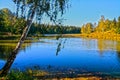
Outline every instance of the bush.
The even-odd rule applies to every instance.
[[[7,76],[8,80],[33,80],[32,76],[27,74],[26,72],[16,71],[12,70]]]

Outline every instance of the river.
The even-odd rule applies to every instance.
[[[31,68],[31,69],[38,68],[47,71],[55,73],[56,72],[61,72],[66,73],[71,71],[72,72],[76,74],[81,74],[85,73],[85,74],[89,73],[97,75],[99,74],[102,75],[119,76],[120,78],[120,42],[116,41],[108,40],[88,39],[80,38],[61,38],[58,40],[57,40],[54,38],[49,39],[47,38],[42,38],[37,42],[31,43],[29,44],[25,47],[20,50],[13,64],[12,65],[11,69],[15,69],[24,70]],[[1,69],[4,65],[9,55],[9,54],[15,46],[13,44],[15,43],[0,43],[0,67]]]

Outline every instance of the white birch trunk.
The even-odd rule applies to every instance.
[[[6,63],[0,71],[0,76],[6,76],[10,68],[14,61],[19,50],[24,42],[24,41],[26,38],[32,24],[33,18],[34,18],[35,10],[34,10],[31,15],[29,19],[27,21],[26,26],[20,39],[16,47],[9,57]]]

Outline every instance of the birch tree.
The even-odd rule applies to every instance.
[[[0,76],[4,76],[7,75],[8,72],[12,64],[13,63],[16,56],[21,46],[24,42],[24,41],[26,38],[32,24],[34,20],[38,21],[39,23],[42,19],[42,17],[43,19],[45,15],[46,16],[50,19],[49,20],[54,22],[55,24],[58,20],[58,15],[62,15],[61,16],[64,14],[65,10],[67,7],[68,0],[13,0],[13,1],[15,4],[17,8],[16,9],[16,17],[21,17],[25,19],[26,20],[26,24],[20,39],[17,45],[16,46],[16,47],[11,54],[3,68],[2,68],[0,72]]]

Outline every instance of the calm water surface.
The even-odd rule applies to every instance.
[[[14,62],[11,69],[16,68],[22,70],[24,70],[28,68],[32,68],[40,66],[39,67],[39,69],[41,69],[53,72],[63,72],[72,71],[76,73],[95,73],[108,74],[113,75],[120,76],[120,42],[107,40],[88,39],[76,38],[63,38],[59,40],[53,39],[40,39],[40,41],[38,42],[32,43],[28,46],[22,49],[21,49]],[[5,63],[10,51],[12,51],[13,48],[14,50],[14,46],[2,45],[6,43],[0,43],[0,68],[2,68]],[[13,44],[12,42],[11,44]]]

